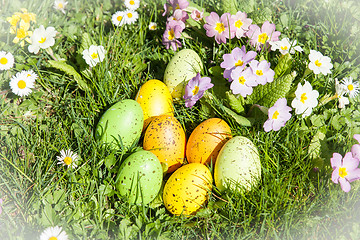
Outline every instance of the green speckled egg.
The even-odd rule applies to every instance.
[[[191,163],[182,166],[173,173],[165,184],[163,192],[163,198],[164,204],[168,211],[176,215],[190,215],[196,213],[206,202],[212,189],[212,176],[210,170],[204,165],[200,163]]]
[[[125,149],[129,148],[131,145],[136,144],[140,137],[142,130],[144,121],[144,117],[142,109],[139,103],[134,100],[130,99],[127,99],[120,101],[110,107],[102,116],[99,120],[96,128],[95,137],[103,143],[108,144],[113,148],[117,149],[121,146],[120,141],[121,141]]]
[[[119,169],[117,182],[116,186],[122,197],[127,197],[129,202],[138,204],[141,203],[146,204],[151,202],[157,195],[161,187],[163,177],[162,168],[160,162],[156,156],[152,153],[144,150],[140,150],[127,157],[121,165]]]
[[[261,174],[261,164],[258,151],[255,145],[247,137],[237,136],[227,141],[220,151],[216,160],[214,170],[214,175],[215,185],[222,191],[228,188],[235,191],[250,190],[257,185],[260,180]]]
[[[173,98],[179,99],[183,96],[185,91],[185,87],[188,81],[195,77],[197,73],[203,69],[203,64],[198,54],[194,50],[188,49],[183,49],[176,53],[170,61],[167,66],[164,73],[164,77],[163,81],[168,87],[171,93]]]

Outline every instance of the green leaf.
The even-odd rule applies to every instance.
[[[276,101],[280,98],[284,98],[289,91],[291,87],[292,82],[297,74],[294,71],[293,73],[285,75],[281,77],[274,79],[273,82],[268,83],[264,85],[259,85],[254,88],[253,93],[249,96],[247,98],[245,102],[248,104],[258,104],[262,106],[269,107],[273,106]]]
[[[93,42],[92,40],[89,33],[85,32],[82,34],[81,45],[78,52],[81,53],[82,53],[83,50],[88,49],[92,44],[93,46]]]
[[[237,13],[237,6],[236,2],[238,1],[234,0],[222,0],[221,3],[221,7],[223,11],[223,13],[229,13],[233,15]]]
[[[252,121],[244,117],[237,114],[230,109],[226,107],[224,107],[225,112],[235,120],[238,124],[242,126],[246,126],[248,127],[252,125]]]
[[[275,74],[274,78],[277,78],[285,74],[289,74],[291,70],[292,62],[292,58],[290,54],[288,53],[286,54],[281,56],[277,65],[274,69]]]
[[[53,67],[64,72],[69,75],[73,76],[75,81],[78,83],[80,89],[85,90],[90,90],[90,89],[86,83],[82,78],[80,74],[70,65],[64,62],[65,61],[60,61],[48,60],[49,64]]]
[[[236,113],[240,114],[244,112],[244,108],[243,105],[244,101],[243,97],[240,95],[238,99],[234,94],[233,94],[229,91],[226,92],[226,97],[228,101],[229,105],[233,111],[234,110]]]
[[[238,0],[238,7],[239,11],[246,12],[248,14],[256,10],[255,3],[256,5],[256,1],[254,0]]]
[[[105,161],[105,166],[109,169],[110,169],[115,165],[116,161],[115,155],[112,153],[106,157],[104,161]]]

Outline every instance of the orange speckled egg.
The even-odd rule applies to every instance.
[[[176,215],[189,215],[193,214],[203,206],[206,202],[212,189],[212,183],[213,179],[210,171],[205,165],[198,163],[191,163],[182,166],[173,173],[168,180],[165,185],[163,191],[163,198],[164,204],[168,211]]]
[[[218,154],[222,147],[231,137],[231,130],[228,124],[224,120],[217,118],[211,118],[204,121],[195,128],[191,134],[188,140],[186,148],[186,156],[189,163],[199,163],[206,164],[215,163]]]
[[[170,92],[167,86],[161,81],[154,79],[152,79],[143,84],[140,88],[135,98],[135,99],[140,105],[143,110],[144,116],[144,130],[151,121],[152,117],[162,115],[168,115],[173,116],[174,109],[173,106],[172,97]]]
[[[161,163],[166,163],[168,167],[168,173],[174,171],[181,166],[184,160],[185,156],[186,138],[185,133],[181,125],[177,119],[173,116],[161,115],[153,118],[145,131],[143,143],[143,149],[150,151],[157,156]]]

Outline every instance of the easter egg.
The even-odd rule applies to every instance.
[[[214,163],[220,150],[223,146],[231,137],[231,130],[228,124],[224,120],[217,118],[211,118],[204,121],[197,126],[192,132],[187,142],[186,149],[186,157],[189,163],[193,163],[198,162],[198,163],[207,164]]]
[[[134,100],[130,99],[126,99],[116,103],[109,108],[100,118],[96,128],[95,134],[95,138],[101,142],[110,145],[111,148],[118,149],[122,146],[126,149],[133,145],[137,143],[140,137],[142,131],[144,119],[143,112],[141,107],[139,103]]]
[[[160,163],[157,157],[152,153],[148,151],[142,150],[133,153],[128,157],[124,160],[119,169],[117,181],[116,186],[121,196],[126,197],[130,203],[141,203],[146,204],[152,201],[157,195],[161,187],[163,177],[162,168]]]
[[[207,201],[212,188],[212,176],[210,171],[205,165],[198,163],[191,163],[182,166],[173,173],[169,178],[165,184],[163,191],[163,198],[164,204],[168,211],[176,215],[189,215],[193,214],[203,206]]]
[[[172,172],[181,166],[184,160],[185,156],[186,138],[185,133],[181,125],[177,119],[172,116],[163,115],[161,116],[154,117],[145,131],[144,136],[143,145],[143,149],[150,151],[155,154],[158,158],[160,162],[166,164],[168,168],[168,172]]]
[[[151,122],[152,117],[162,115],[169,115],[173,116],[173,110],[174,112],[171,94],[169,90],[165,84],[158,80],[154,79],[148,81],[141,86],[135,98],[135,99],[140,105],[143,110],[144,116],[144,128]]]
[[[221,192],[227,188],[235,191],[250,190],[257,185],[260,180],[261,174],[261,164],[258,151],[254,143],[247,138],[242,136],[235,136],[224,144],[218,155],[214,169],[214,178],[215,184]]]
[[[203,69],[203,64],[198,54],[194,50],[188,49],[182,49],[174,55],[174,56],[167,65],[164,73],[164,77],[163,81],[168,87],[171,93],[173,98],[178,98],[176,99],[182,98],[185,92],[185,87],[188,81],[192,79],[199,72]]]

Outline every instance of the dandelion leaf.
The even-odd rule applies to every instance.
[[[81,76],[72,66],[68,64],[63,61],[59,61],[49,60],[48,62],[52,67],[62,71],[69,75],[73,76],[74,80],[78,83],[79,88],[83,90],[89,90],[89,88],[85,81],[83,80]]]
[[[249,96],[247,97],[246,102],[248,104],[258,104],[262,106],[269,107],[273,106],[276,101],[280,98],[284,98],[289,91],[291,87],[291,85],[296,75],[296,73],[291,73],[274,79],[273,82],[265,84],[266,85],[259,85],[254,88],[253,93]]]

